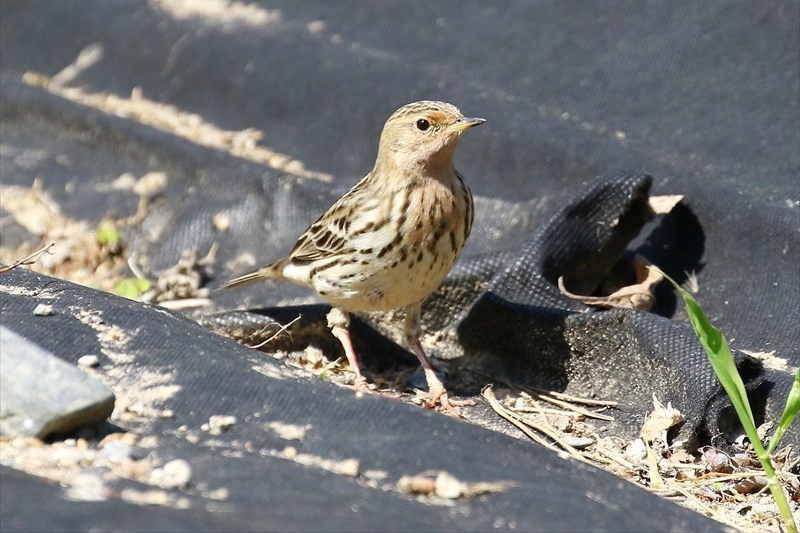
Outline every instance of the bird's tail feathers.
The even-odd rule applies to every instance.
[[[282,279],[283,261],[279,261],[230,280],[222,284],[218,290],[238,287],[259,281],[270,279]]]

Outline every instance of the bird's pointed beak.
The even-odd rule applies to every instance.
[[[485,122],[485,119],[481,118],[477,118],[461,117],[454,123],[448,128],[456,132],[460,132],[481,124]]]

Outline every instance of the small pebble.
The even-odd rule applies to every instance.
[[[281,438],[287,440],[297,440],[302,441],[305,437],[307,428],[306,427],[283,423],[275,421],[266,425]]]
[[[282,451],[281,456],[286,458],[291,459],[297,456],[298,454],[297,449],[291,446],[288,446]]]
[[[310,364],[315,366],[321,364],[323,360],[323,354],[322,350],[316,347],[312,346],[307,346],[303,353],[303,359]]]
[[[207,431],[212,435],[217,436],[222,434],[222,432],[228,431],[232,426],[236,424],[237,420],[235,416],[217,415],[212,415],[209,419],[208,423],[201,426],[202,431]]]
[[[111,462],[120,463],[130,458],[133,452],[133,447],[120,439],[106,443],[101,451],[101,455],[106,458]]]
[[[97,355],[85,355],[81,357],[77,360],[78,366],[85,367],[97,367],[99,364],[99,359]]]
[[[567,444],[578,450],[584,449],[594,444],[595,440],[589,437],[563,436],[562,440]]]
[[[188,462],[182,459],[178,459],[166,463],[163,467],[153,470],[150,476],[150,483],[165,489],[184,487],[189,483],[192,473],[191,467]]]
[[[120,493],[120,499],[124,501],[140,505],[151,505],[168,506],[174,501],[172,496],[168,492],[161,490],[156,490],[142,491],[131,488],[125,488]]]
[[[229,491],[226,487],[221,487],[221,488],[207,492],[205,496],[210,499],[220,501],[224,501],[228,499],[229,495]]]
[[[79,466],[81,462],[87,459],[87,452],[76,447],[66,447],[64,448],[55,448],[48,456],[48,461],[62,468],[75,468]]]
[[[53,314],[53,309],[51,305],[45,304],[39,304],[33,309],[33,314],[37,316],[49,316]]]
[[[637,460],[644,460],[647,456],[647,449],[645,444],[642,439],[636,439],[629,444],[625,449],[624,454],[627,458]]]
[[[222,232],[226,231],[230,226],[230,218],[229,214],[223,211],[217,213],[213,216],[212,221],[214,227],[217,231]]]
[[[158,437],[154,435],[150,435],[152,436],[147,436],[143,437],[139,443],[139,447],[150,449],[148,448],[153,448],[157,447],[158,443]]]
[[[101,501],[106,499],[105,494],[106,490],[104,481],[96,475],[89,473],[81,473],[72,480],[71,485],[66,492],[66,497],[71,500],[76,501]]]
[[[386,479],[388,476],[388,472],[381,470],[365,470],[362,475],[367,479],[379,481]]]
[[[434,487],[434,493],[441,498],[452,499],[459,498],[464,492],[466,485],[447,472],[443,471],[436,476]]]

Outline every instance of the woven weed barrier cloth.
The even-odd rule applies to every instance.
[[[499,383],[616,401],[611,421],[597,422],[601,432],[635,439],[655,397],[684,414],[678,436],[693,445],[726,442],[738,425],[672,287],[660,284],[651,310],[596,310],[561,295],[559,276],[571,292],[588,295],[633,280],[633,257],[640,255],[682,283],[696,282],[705,312],[730,341],[759,422],[778,419],[800,361],[800,10],[796,2],[615,3],[549,2],[510,4],[268,2],[194,5],[166,1],[7,2],[0,7],[0,178],[5,194],[35,185],[64,218],[96,227],[105,217],[133,217],[143,196],[119,178],[161,172],[167,177],[140,217],[123,230],[127,252],[150,277],[171,268],[188,249],[203,255],[217,243],[216,257],[200,284],[210,287],[287,254],[302,230],[372,168],[382,123],[399,106],[420,99],[444,100],[488,121],[461,139],[455,161],[476,196],[475,226],[462,257],[441,288],[423,306],[423,341],[456,396],[479,400],[471,415],[461,421],[390,398],[354,393],[216,334],[226,328],[252,335],[268,323],[289,324],[280,349],[294,353],[313,345],[337,356],[339,348],[325,328],[325,304],[306,289],[275,281],[211,294],[207,307],[173,312],[18,268],[1,276],[2,325],[68,362],[99,353],[101,368],[122,388],[114,393],[151,402],[122,430],[158,437],[151,451],[161,460],[184,459],[192,466],[192,484],[176,493],[182,504],[145,507],[114,496],[148,487],[127,477],[109,483],[111,497],[95,502],[69,500],[60,486],[3,465],[0,525],[4,531],[141,530],[504,530],[718,531],[723,526],[602,471],[488,428],[494,415],[479,395],[484,384]],[[351,329],[368,378],[405,371],[409,387],[425,385],[402,339],[399,315],[358,315]],[[437,504],[386,488],[425,471],[445,471],[466,483],[498,483],[498,491]],[[38,237],[3,204],[2,246],[11,247]],[[219,435],[185,436],[215,415],[236,416],[236,425]],[[653,213],[651,197],[684,196],[669,213]],[[268,424],[306,428],[303,439],[288,441]],[[32,309],[42,302],[53,307],[51,316],[32,316]],[[359,472],[352,476],[335,465],[354,460]],[[800,446],[796,422],[784,442]],[[207,497],[224,486],[226,498]]]

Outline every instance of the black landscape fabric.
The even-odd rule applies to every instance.
[[[722,443],[737,430],[732,414],[672,288],[662,282],[652,311],[593,311],[562,296],[555,285],[561,275],[570,291],[588,295],[639,253],[682,283],[696,275],[702,307],[730,341],[761,421],[778,419],[800,361],[800,12],[798,2],[592,2],[478,3],[396,2],[252,2],[243,11],[183,9],[177,2],[90,1],[76,2],[4,1],[0,6],[0,176],[4,185],[31,186],[36,178],[66,216],[96,224],[108,213],[126,217],[137,211],[138,195],[108,186],[120,175],[165,171],[169,180],[142,223],[126,235],[133,252],[148,259],[151,274],[175,265],[182,251],[220,245],[210,287],[286,254],[302,230],[372,167],[382,124],[395,109],[416,99],[444,100],[488,121],[461,139],[455,161],[476,196],[476,225],[460,263],[423,308],[424,335],[441,339],[430,355],[462,364],[494,380],[619,401],[607,431],[634,438],[655,395],[685,413],[681,436],[692,441]],[[47,530],[484,530],[713,531],[723,527],[596,469],[562,458],[536,445],[390,399],[357,395],[324,381],[287,373],[282,363],[208,331],[273,318],[284,323],[302,314],[294,340],[303,348],[303,331],[323,331],[325,309],[304,289],[276,282],[212,294],[213,306],[185,317],[55,279],[17,270],[1,275],[3,325],[69,362],[109,349],[78,313],[96,314],[125,334],[125,363],[102,361],[128,375],[157,375],[178,390],[167,402],[173,418],[152,417],[136,429],[159,437],[158,457],[190,461],[194,484],[230,489],[228,501],[215,508],[191,492],[192,510],[136,507],[121,501],[69,502],[57,486],[2,467],[2,531]],[[61,77],[65,86],[128,98],[138,86],[144,98],[172,105],[226,130],[262,129],[262,144],[295,160],[249,161],[121,116],[113,116],[31,83],[32,73]],[[445,506],[428,505],[349,477],[301,465],[272,454],[286,443],[263,427],[265,420],[312,427],[296,451],[337,461],[356,458],[362,471],[385,471],[388,483],[429,470],[444,470],[465,481],[513,481],[504,491]],[[352,328],[369,377],[390,366],[414,368],[416,360],[393,342],[400,324],[361,315]],[[180,426],[197,427],[217,413],[237,416],[233,431],[193,443],[180,436]],[[684,200],[665,216],[651,213],[649,197],[683,194]],[[71,76],[65,67],[93,52],[100,59]],[[32,320],[31,309],[46,298],[55,314]],[[17,227],[3,223],[3,243],[26,238]],[[230,215],[228,231],[218,232],[211,220],[220,211]],[[800,445],[796,421],[784,442]]]

